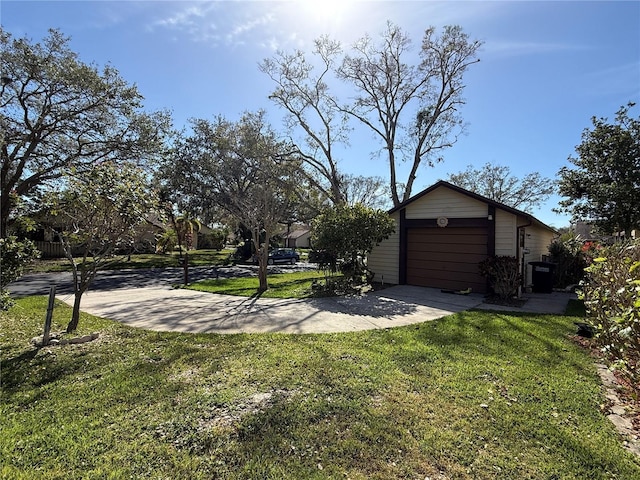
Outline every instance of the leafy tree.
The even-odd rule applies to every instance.
[[[15,220],[16,200],[36,197],[44,187],[50,186],[72,168],[78,173],[91,168],[96,162],[113,161],[121,162],[153,160],[161,153],[164,137],[170,126],[169,116],[164,113],[145,114],[141,111],[142,99],[135,86],[128,85],[114,68],[108,65],[99,71],[96,66],[83,63],[69,47],[69,39],[56,30],[51,30],[42,43],[32,43],[28,38],[14,39],[6,30],[0,29],[2,84],[0,100],[0,127],[2,134],[0,157],[0,208],[1,212],[0,237],[6,237],[9,227]]]
[[[226,243],[229,231],[225,228],[217,228],[205,233],[198,233],[198,249],[212,249],[220,251],[224,248]]]
[[[0,238],[0,310],[7,310],[13,303],[9,297],[9,292],[5,289],[9,284],[21,277],[24,272],[25,267],[40,256],[40,252],[37,249],[34,243],[28,240],[19,240],[14,236],[10,236],[5,238]]]
[[[223,210],[250,231],[259,266],[260,292],[268,289],[267,274],[268,246],[270,240],[278,230],[278,225],[290,218],[292,201],[298,184],[300,165],[287,156],[288,146],[279,142],[271,128],[265,121],[263,112],[245,114],[236,124],[220,117],[214,122],[200,119],[192,121],[192,135],[184,135],[176,144],[174,155],[160,171],[165,188],[181,198],[184,205],[189,205],[191,210],[217,208]]]
[[[474,169],[472,165],[468,165],[466,170],[455,174],[450,174],[448,181],[460,187],[484,196],[500,203],[529,212],[548,198],[554,191],[555,181],[550,179],[542,177],[538,172],[530,173],[519,179],[511,175],[511,171],[508,166],[494,165],[487,163],[480,169]]]
[[[440,160],[439,155],[442,150],[454,144],[464,125],[458,108],[465,103],[462,94],[464,89],[463,76],[469,66],[478,61],[476,57],[481,42],[471,41],[459,26],[445,26],[440,37],[433,26],[425,31],[419,53],[420,64],[414,65],[407,63],[411,54],[411,39],[397,26],[389,22],[378,43],[369,36],[365,36],[356,43],[351,54],[345,57],[338,71],[339,77],[356,87],[355,102],[343,110],[371,130],[380,141],[387,157],[389,167],[391,198],[395,207],[410,198],[419,167],[425,163],[431,164]],[[398,178],[398,162],[407,162],[411,167],[405,183]]]
[[[365,270],[363,260],[381,241],[389,237],[395,230],[395,222],[385,211],[372,209],[359,204],[351,206],[332,207],[327,209],[312,222],[312,241],[315,250],[322,252],[321,258],[325,258],[328,268],[335,272],[339,266],[337,262],[341,260],[343,272],[354,280],[361,276]]]
[[[592,118],[593,128],[583,130],[581,144],[576,147],[577,157],[569,157],[569,161],[577,168],[563,167],[559,172],[559,193],[567,199],[560,201],[560,212],[572,214],[575,220],[583,220],[593,223],[606,233],[611,233],[624,231],[628,234],[634,229],[640,227],[640,148],[640,117],[634,119],[629,116],[629,110],[634,104],[630,103],[625,107],[621,107],[617,113],[615,123],[608,123],[606,118]]]
[[[68,333],[76,330],[79,320],[80,305],[82,296],[89,288],[98,271],[111,263],[117,261],[116,253],[129,251],[133,248],[138,228],[146,223],[146,215],[157,207],[153,195],[147,188],[148,180],[137,167],[107,161],[96,165],[92,169],[70,175],[67,181],[68,187],[60,192],[52,192],[47,199],[47,208],[53,219],[54,229],[60,237],[66,256],[72,267],[74,292],[75,296],[72,317],[67,327]]]

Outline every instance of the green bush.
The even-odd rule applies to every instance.
[[[554,273],[554,286],[560,288],[564,288],[571,285],[578,285],[583,279],[585,274],[584,270],[587,266],[587,262],[584,252],[584,242],[577,236],[574,235],[567,238],[558,239],[551,243],[548,249],[550,256],[550,261],[556,265]]]
[[[14,236],[10,236],[0,240],[0,260],[1,264],[0,273],[0,310],[6,310],[13,304],[5,287],[10,283],[18,279],[24,272],[25,267],[40,256],[40,252],[36,247],[34,243],[29,240],[19,240]]]
[[[395,222],[386,212],[366,207],[360,204],[328,208],[314,219],[312,228],[313,232],[312,243],[318,252],[309,258],[318,258],[319,268],[333,272],[341,271],[354,282],[360,282],[366,272],[366,267],[362,261],[373,249],[378,244],[389,237],[395,230]]]
[[[503,299],[509,299],[518,294],[518,288],[520,284],[520,276],[518,258],[511,256],[492,256],[479,263],[479,267],[481,275],[487,278],[494,294]]]
[[[226,239],[227,235],[226,232],[221,229],[215,229],[210,232],[206,233],[198,233],[198,249],[205,249],[222,250],[225,246]]]
[[[640,240],[619,243],[600,249],[599,255],[586,270],[587,274],[582,286],[581,295],[584,300],[588,319],[596,331],[595,340],[611,364],[625,376],[634,390],[639,394],[640,366]]]

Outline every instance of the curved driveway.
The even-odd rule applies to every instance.
[[[123,288],[105,291],[89,291],[83,296],[81,310],[99,316],[119,321],[132,326],[159,331],[176,331],[196,333],[263,333],[272,332],[295,333],[325,333],[354,331],[393,327],[423,322],[477,306],[482,302],[482,295],[462,296],[443,294],[439,290],[406,286],[396,286],[360,297],[335,297],[311,299],[271,299],[238,297],[164,287]],[[73,295],[60,295],[60,299],[72,305]]]
[[[330,333],[394,327],[423,322],[475,307],[494,310],[507,310],[536,313],[563,313],[569,299],[576,294],[528,294],[525,306],[518,308],[484,304],[481,294],[461,295],[446,294],[437,289],[402,285],[389,288],[358,297],[338,297],[307,299],[274,299],[238,297],[171,288],[182,281],[182,270],[178,268],[110,271],[99,273],[90,290],[83,296],[81,310],[99,316],[119,321],[132,326],[159,331],[204,332],[217,333],[272,332],[297,333]],[[70,273],[26,275],[8,287],[14,296],[37,295],[48,295],[49,285],[55,282],[59,299],[69,304],[73,303]],[[191,267],[189,280],[194,281],[202,278],[243,276],[253,274],[254,266],[236,267]],[[294,267],[270,267],[271,273],[313,268],[313,265],[300,264]]]

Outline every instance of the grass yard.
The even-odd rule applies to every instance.
[[[640,460],[623,449],[621,439],[599,408],[605,398],[591,359],[568,339],[575,317],[516,315],[478,311],[465,312],[427,323],[394,329],[343,334],[309,335],[197,335],[147,332],[86,315],[81,318],[79,334],[100,330],[101,337],[93,343],[34,349],[28,340],[41,332],[47,301],[45,297],[23,298],[1,318],[0,478],[12,479],[170,478],[175,479],[426,479],[640,479]],[[58,303],[54,317],[55,331],[66,325],[71,310]]]
[[[118,256],[117,261],[110,265],[108,269],[123,269],[134,268],[138,269],[149,268],[157,268],[176,267],[180,266],[180,261],[178,251],[165,254],[132,254],[129,261],[128,256]],[[189,251],[189,265],[194,266],[201,266],[220,265],[225,264],[231,254],[233,254],[234,249],[224,249],[219,251],[215,250],[197,250]],[[51,272],[71,271],[68,259],[47,259],[45,260],[39,260],[29,267],[29,271],[42,273]]]
[[[313,296],[312,285],[313,281],[320,281],[324,283],[325,277],[323,272],[315,270],[295,272],[283,274],[268,274],[269,289],[259,295],[264,298],[307,298]],[[222,278],[199,281],[189,285],[189,289],[221,294],[251,297],[257,295],[259,280],[256,275],[252,277]],[[342,278],[342,274],[330,277],[332,279]]]

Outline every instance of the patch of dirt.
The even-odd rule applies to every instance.
[[[487,296],[483,301],[483,303],[489,304],[506,306],[513,307],[517,307],[519,308],[525,305],[528,299],[520,298],[509,298],[505,299],[497,296]]]
[[[234,405],[216,408],[211,413],[211,417],[199,419],[198,430],[209,430],[215,427],[232,427],[240,421],[244,417],[248,415],[255,414],[270,407],[278,400],[287,399],[292,396],[296,392],[279,389],[268,392],[257,393],[241,401]]]

